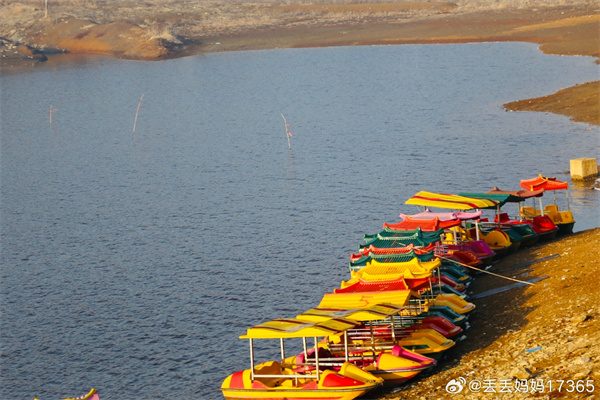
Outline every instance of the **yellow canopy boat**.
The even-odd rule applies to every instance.
[[[426,278],[431,276],[433,270],[441,266],[441,262],[438,257],[430,261],[421,261],[416,258],[406,262],[380,262],[376,260],[369,261],[365,267],[357,271],[351,271],[351,280],[342,283],[342,288],[350,285],[356,282],[361,276],[365,281],[387,280],[396,279],[402,276],[406,279],[411,279]]]
[[[357,318],[352,315],[360,315],[366,321],[375,321],[379,319],[375,313],[384,313],[386,307],[390,312],[396,309],[395,314],[401,316],[416,316],[428,310],[430,301],[422,301],[419,295],[409,290],[351,293],[326,293],[317,308],[307,311],[301,318],[319,318],[319,314],[332,309],[337,310],[338,315],[348,319]],[[394,345],[398,345],[412,351],[438,360],[442,353],[454,345],[454,341],[448,339],[434,330],[426,329],[402,333],[402,330],[397,331],[393,319],[389,322],[375,327],[372,323],[369,327],[357,327],[349,329],[347,333],[350,341],[349,348],[361,348],[382,351],[391,351]],[[357,313],[356,309],[361,310],[363,314]],[[348,314],[343,314],[343,309],[347,310]],[[365,318],[370,315],[371,319]]]
[[[322,355],[336,356],[347,352],[350,356],[350,361],[376,376],[384,379],[384,384],[401,384],[414,377],[422,371],[437,365],[434,359],[406,349],[396,344],[384,349],[380,348],[381,343],[376,343],[374,336],[370,334],[371,342],[363,345],[362,341],[353,341],[342,348],[340,336],[330,336],[326,343],[322,343],[323,350],[329,352]],[[369,327],[353,328],[348,331],[348,335],[360,335],[366,328],[372,331],[374,322],[390,327],[392,340],[394,340],[395,332],[394,316],[405,308],[391,304],[378,304],[368,308],[360,309],[328,308],[314,308],[297,316],[298,319],[312,321],[322,321],[333,318],[341,318],[359,321],[365,324],[369,323]]]
[[[435,207],[447,209],[460,210],[484,209],[491,208],[495,208],[499,202],[494,200],[475,198],[457,195],[436,193],[424,191],[420,191],[405,202],[407,204],[429,207]]]
[[[316,323],[292,319],[280,319],[272,320],[248,329],[245,335],[240,336],[241,339],[249,339],[251,368],[231,374],[222,383],[221,390],[226,399],[321,399],[350,400],[382,385],[383,380],[349,362],[348,354],[333,368],[331,364],[320,362],[319,357],[318,338],[339,334],[347,337],[345,333],[348,329],[357,326],[360,322],[337,318]],[[255,365],[253,341],[257,339],[278,339],[281,347],[281,361],[269,361]],[[302,338],[304,347],[303,360],[296,356],[285,358],[284,339]],[[313,358],[308,357],[309,353],[306,343],[306,338],[314,338]]]

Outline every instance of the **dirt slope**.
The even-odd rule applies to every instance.
[[[529,111],[550,112],[571,117],[571,120],[596,125],[600,125],[600,81],[594,81],[561,90],[551,95],[536,98],[521,100],[505,104],[504,107],[512,111]]]
[[[381,398],[402,400],[475,399],[595,399],[600,397],[600,266],[600,227],[526,249],[522,249],[513,255],[508,256],[490,270],[506,276],[524,279],[548,276],[533,286],[519,288],[473,300],[477,307],[470,318],[471,328],[466,331],[467,338],[455,346],[448,357],[436,371],[392,394],[383,392]],[[479,275],[469,289],[473,294],[481,293],[493,288],[503,287],[513,283],[493,276]],[[531,387],[526,391],[515,392],[514,378],[544,383],[545,390],[533,392]],[[446,392],[447,382],[463,376],[468,383],[459,395]],[[593,381],[595,390],[591,392],[580,386],[569,392],[568,382],[559,390],[559,380],[581,382]],[[473,392],[467,385],[474,380],[485,382],[495,390]],[[505,380],[511,381],[512,393],[499,393]],[[509,268],[550,256],[556,257],[515,269]],[[553,385],[550,391],[549,380]]]

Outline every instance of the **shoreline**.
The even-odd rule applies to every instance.
[[[282,5],[267,2],[256,10],[234,8],[222,11],[212,28],[200,28],[193,23],[200,16],[191,8],[178,8],[161,11],[162,19],[170,21],[146,24],[151,8],[132,9],[128,14],[105,17],[101,23],[69,10],[58,11],[53,18],[45,18],[39,9],[32,11],[32,15],[20,20],[16,17],[24,12],[14,6],[0,5],[0,39],[1,69],[19,70],[34,67],[43,67],[45,61],[59,50],[83,56],[97,54],[129,59],[155,61],[215,52],[291,48],[370,45],[439,44],[491,42],[526,42],[538,44],[540,51],[549,54],[591,56],[600,64],[600,6],[593,3],[571,5],[541,6],[536,8],[462,9],[455,4],[442,2],[376,3],[352,4]],[[510,111],[540,111],[564,115],[575,121],[600,126],[600,81],[586,83],[585,89],[576,87],[538,98],[517,100],[505,105]],[[262,22],[254,24],[241,19],[241,12],[250,12],[253,19]],[[102,11],[110,15],[110,10],[100,10],[95,18],[101,21]],[[389,6],[402,8],[390,11]],[[9,39],[19,38],[20,43]]]

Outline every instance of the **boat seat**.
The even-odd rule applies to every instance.
[[[509,217],[507,213],[501,213],[494,218],[494,222],[501,222],[499,223],[509,222]]]
[[[556,222],[560,222],[561,218],[561,215],[559,210],[558,209],[557,205],[553,204],[549,204],[544,207],[544,214],[549,216],[552,220]]]
[[[533,217],[540,214],[539,213],[535,208],[527,206],[525,206],[521,208],[521,214],[526,217]]]
[[[268,361],[256,367],[254,371],[255,375],[280,375],[284,373],[280,362],[274,361]],[[267,377],[255,378],[252,384],[252,388],[260,388],[275,387],[280,385],[284,378],[280,378],[275,376],[273,377]]]
[[[305,358],[304,353],[299,353],[296,357],[295,363],[299,365],[295,367],[294,366],[293,370],[298,373],[303,373],[316,370],[316,366],[314,365],[300,365],[306,363],[306,359]],[[314,349],[313,352],[314,354]]]

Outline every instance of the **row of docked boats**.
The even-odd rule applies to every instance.
[[[325,294],[317,306],[290,318],[274,319],[249,328],[240,338],[249,340],[251,368],[230,374],[220,386],[225,399],[353,399],[383,385],[400,385],[426,370],[433,369],[468,327],[468,315],[476,306],[469,301],[466,291],[476,272],[483,270],[498,258],[523,246],[530,246],[540,240],[550,239],[560,232],[572,232],[574,221],[571,210],[560,211],[557,203],[541,207],[520,205],[529,199],[541,199],[545,192],[568,189],[568,185],[553,178],[540,177],[521,181],[521,190],[508,192],[496,189],[483,193],[442,194],[421,191],[409,199],[405,203],[425,207],[424,211],[412,215],[400,214],[401,222],[383,224],[380,233],[365,235],[357,253],[350,254],[349,271],[351,276],[331,292]],[[255,359],[255,340],[271,339],[278,343],[281,356],[276,360],[257,363]],[[511,218],[501,209],[508,203],[519,203],[517,218]],[[299,350],[290,351],[286,344],[291,338],[297,342]],[[430,208],[440,208],[452,211],[434,212]],[[493,216],[484,216],[484,210],[492,210]]]

